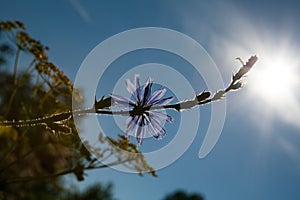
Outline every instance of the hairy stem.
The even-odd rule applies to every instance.
[[[117,115],[135,115],[134,110],[129,110],[113,111],[106,109],[100,109],[96,110],[93,108],[89,108],[91,109],[86,109],[80,110],[70,111],[49,116],[41,118],[27,120],[9,121],[2,121],[0,122],[0,126],[15,126],[19,127],[26,126],[36,126],[40,125],[44,126],[48,123],[53,123],[66,120],[72,117],[73,116],[77,116],[89,114],[94,114]],[[174,109],[179,112],[183,110],[190,109],[196,106],[202,105],[213,102],[214,101],[220,100],[220,98],[214,98],[214,96],[211,98],[209,98],[202,101],[198,101],[196,98],[190,100],[178,102],[178,103],[161,106],[154,106],[147,108],[144,109],[147,110],[153,110],[170,109]],[[224,95],[230,91],[234,89],[233,88],[234,82],[231,82],[231,83],[226,89],[222,90]]]

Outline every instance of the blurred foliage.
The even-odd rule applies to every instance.
[[[114,199],[112,193],[112,185],[110,184],[103,186],[104,185],[99,183],[90,186],[83,191],[82,192],[78,190],[74,190],[70,192],[68,191],[64,191],[60,197],[61,199],[72,200],[112,200]]]
[[[170,194],[166,195],[166,197],[162,200],[204,200],[204,198],[201,194],[193,193],[190,194],[182,190],[178,190]]]
[[[61,176],[68,174],[74,174],[79,182],[84,180],[85,170],[98,169],[120,164],[134,169],[140,174],[147,172],[155,176],[154,170],[149,166],[141,153],[135,145],[130,143],[127,138],[120,136],[116,139],[106,138],[100,133],[98,143],[104,144],[105,148],[96,148],[87,143],[80,140],[74,125],[71,112],[73,85],[69,79],[54,63],[50,62],[47,53],[49,49],[40,42],[32,38],[26,31],[26,27],[21,21],[0,21],[0,123],[23,121],[22,125],[17,126],[12,125],[0,126],[0,196],[10,199],[53,199],[62,198],[56,194],[65,191]],[[111,199],[110,187],[104,188],[99,184],[82,193],[70,193],[62,199],[92,199],[98,199],[107,200]],[[103,164],[106,158],[113,156],[114,160],[108,163]],[[81,101],[80,92],[76,91],[79,95],[75,100]],[[38,119],[45,119],[42,124]],[[86,147],[92,150],[92,155]],[[24,54],[21,60],[20,54]]]

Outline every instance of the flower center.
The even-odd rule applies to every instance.
[[[147,111],[151,108],[149,107],[143,107],[142,105],[139,105],[135,106],[131,112],[131,115],[141,115],[145,114],[147,115],[149,114],[145,111]]]

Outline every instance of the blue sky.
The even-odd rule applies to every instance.
[[[46,1],[12,1],[1,1],[0,12],[0,20],[18,19],[24,22],[32,35],[50,47],[50,59],[59,66],[73,81],[81,64],[90,51],[101,42],[116,34],[129,29],[143,27],[163,27],[179,31],[193,38],[204,46],[218,67],[225,83],[229,83],[231,74],[238,69],[239,63],[233,58],[240,57],[246,60],[251,54],[257,54],[260,58],[259,62],[247,77],[247,82],[242,90],[226,95],[227,114],[221,137],[211,153],[203,159],[198,159],[199,147],[203,140],[210,116],[209,105],[201,108],[200,129],[193,143],[183,156],[171,165],[158,171],[158,179],[148,176],[140,177],[134,174],[127,174],[111,169],[98,170],[89,173],[85,181],[79,184],[83,186],[97,181],[114,182],[114,194],[119,200],[137,199],[151,200],[160,199],[166,194],[180,188],[192,192],[203,193],[207,200],[258,199],[280,199],[298,200],[300,196],[299,186],[300,174],[300,127],[299,122],[300,95],[299,91],[300,85],[299,39],[300,29],[300,3],[296,1],[225,1],[144,1],[88,1],[68,0]],[[117,69],[118,65],[133,65],[151,62],[163,63],[176,68],[188,77],[190,65],[172,55],[160,54],[161,52],[149,51],[140,54],[124,56],[110,69]],[[170,141],[172,137],[172,125],[168,125],[168,136],[162,141],[149,142],[144,145]],[[107,92],[113,86],[109,85],[98,85],[99,90]],[[191,80],[195,90],[199,92],[207,87],[204,85],[198,86]],[[118,70],[109,72],[119,74]],[[179,126],[175,122],[174,127]]]

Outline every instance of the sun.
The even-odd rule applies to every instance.
[[[298,79],[296,71],[296,65],[291,58],[287,55],[273,55],[274,56],[269,56],[265,55],[265,57],[260,56],[260,61],[255,69],[255,75],[251,76],[251,80],[249,80],[249,85],[251,90],[255,97],[259,98],[269,105],[274,106],[278,106],[287,102],[289,98],[292,98],[296,88],[295,87]]]

